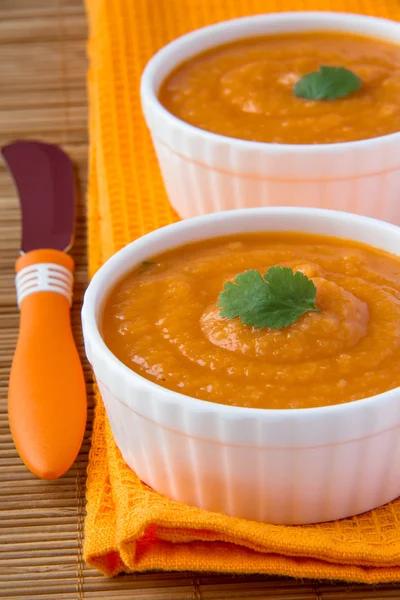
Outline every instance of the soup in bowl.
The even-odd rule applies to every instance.
[[[400,139],[398,109],[400,94],[400,23],[360,15],[308,11],[268,14],[231,20],[193,31],[162,48],[149,62],[142,76],[141,93],[143,112],[151,134],[170,201],[180,216],[185,218],[225,209],[278,205],[336,209],[365,215],[400,224],[398,193],[400,186]]]
[[[355,515],[390,501],[400,494],[397,448],[400,442],[400,351],[400,229],[387,223],[335,211],[286,208],[264,208],[216,213],[170,225],[133,242],[110,259],[95,275],[86,293],[83,311],[84,343],[103,398],[117,444],[124,458],[144,482],[169,498],[233,516],[275,523],[305,523],[325,521]]]

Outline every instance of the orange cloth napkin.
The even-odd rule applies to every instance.
[[[87,514],[85,530],[85,559],[109,576],[124,571],[141,571],[155,569],[269,574],[375,583],[400,580],[400,500],[359,517],[321,525],[289,527],[255,523],[211,513],[176,503],[161,496],[143,484],[124,462],[115,444],[101,399],[97,401],[87,486]],[[145,64],[155,51],[170,40],[190,30],[222,19],[277,10],[316,9],[331,9],[373,14],[400,19],[399,0],[274,0],[87,0],[90,29],[89,53],[90,57],[89,87],[91,124],[89,207],[89,254],[91,275],[112,254],[136,237],[176,219],[167,201],[153,150],[141,113],[139,98],[139,79]]]

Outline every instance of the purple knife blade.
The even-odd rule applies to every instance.
[[[15,183],[19,195],[22,213],[22,251],[26,252],[36,249],[52,248],[65,251],[69,249],[73,241],[75,208],[75,185],[73,167],[69,157],[59,147],[49,144],[36,141],[16,141],[2,148],[1,152]]]

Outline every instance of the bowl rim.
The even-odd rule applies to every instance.
[[[306,154],[336,154],[348,149],[357,149],[362,150],[374,144],[389,145],[400,138],[400,131],[376,137],[352,141],[324,144],[295,144],[252,141],[223,135],[202,129],[190,124],[174,115],[165,108],[158,99],[158,87],[156,90],[155,79],[161,67],[169,60],[171,55],[180,50],[180,55],[184,57],[186,49],[196,41],[212,36],[216,39],[223,32],[232,30],[232,41],[249,35],[234,35],[254,23],[274,24],[278,25],[293,22],[300,25],[305,23],[320,22],[323,30],[322,23],[328,19],[337,23],[337,27],[328,28],[332,31],[343,31],[351,33],[352,29],[345,29],[339,25],[345,23],[355,27],[367,24],[376,28],[376,34],[379,39],[385,39],[384,32],[390,30],[397,34],[400,46],[400,23],[389,19],[354,13],[347,13],[332,11],[286,11],[284,12],[264,13],[245,17],[241,17],[223,21],[196,29],[173,40],[158,50],[148,62],[141,76],[140,91],[142,106],[146,114],[146,106],[150,106],[158,113],[159,117],[167,121],[172,127],[179,128],[191,136],[197,136],[222,146],[228,146],[232,144],[244,151],[262,151],[266,153],[287,153],[292,152]],[[169,73],[183,61],[173,61],[168,71]],[[201,53],[200,49],[191,56]],[[372,33],[365,36],[375,37]],[[218,44],[209,46],[217,48]]]
[[[274,215],[284,218],[300,215],[305,218],[336,219],[340,221],[348,220],[356,226],[379,227],[383,236],[386,231],[398,236],[400,241],[400,227],[390,223],[373,218],[331,209],[292,207],[259,207],[216,212],[179,221],[157,229],[131,242],[111,256],[97,271],[90,282],[85,293],[81,314],[83,334],[86,349],[90,347],[90,354],[99,356],[136,387],[146,388],[157,393],[159,399],[168,404],[179,402],[198,412],[215,412],[229,418],[255,418],[263,420],[278,420],[289,418],[306,421],[311,417],[331,416],[343,417],[383,402],[392,400],[397,396],[400,386],[379,394],[350,402],[319,407],[286,409],[254,408],[221,404],[196,398],[161,386],[155,382],[147,379],[124,364],[107,346],[100,332],[100,320],[101,308],[109,292],[125,274],[137,266],[132,259],[137,250],[149,248],[148,258],[152,257],[151,247],[156,239],[176,235],[177,245],[169,247],[179,247],[179,233],[192,226],[204,227],[213,222],[217,223],[223,221],[229,213],[233,219],[243,220],[253,215],[263,217]],[[124,263],[128,265],[118,277],[115,276],[116,267]],[[119,400],[134,410],[125,400]],[[198,239],[211,239],[217,235]],[[142,257],[138,264],[146,259]]]

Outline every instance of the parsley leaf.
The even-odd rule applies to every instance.
[[[316,291],[314,283],[301,272],[295,272],[287,267],[274,266],[268,269],[264,277],[256,270],[249,270],[236,276],[233,282],[227,282],[219,296],[217,305],[220,309],[221,316],[230,319],[239,317],[242,323],[260,329],[266,328],[279,329],[291,325],[300,317],[308,311],[319,311],[315,303]]]
[[[295,85],[293,89],[294,94],[299,97],[311,100],[332,100],[344,97],[358,90],[361,86],[361,79],[351,71],[343,67],[320,66],[319,71],[310,73],[303,76]]]

